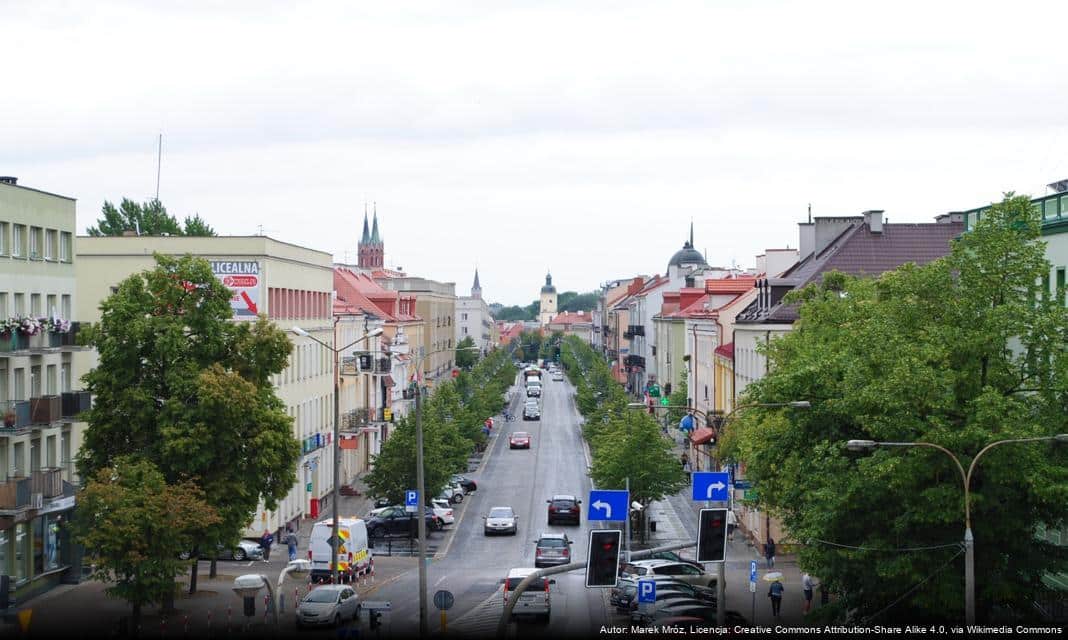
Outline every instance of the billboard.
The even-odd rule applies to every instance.
[[[258,261],[211,260],[210,264],[215,277],[231,290],[231,306],[234,319],[255,319],[258,314],[258,306],[260,302],[260,266]]]

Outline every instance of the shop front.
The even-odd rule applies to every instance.
[[[15,604],[20,603],[49,590],[62,582],[78,582],[81,578],[81,551],[71,542],[70,525],[74,512],[75,500],[73,496],[58,498],[44,504],[41,509],[31,509],[0,517],[0,574],[9,576],[9,602]]]

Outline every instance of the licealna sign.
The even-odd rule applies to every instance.
[[[210,262],[213,273],[221,282],[231,290],[231,306],[234,319],[255,319],[259,312],[258,306],[260,301],[260,264],[256,261],[211,260]]]

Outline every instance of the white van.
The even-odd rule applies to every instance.
[[[551,600],[550,585],[556,582],[547,578],[542,578],[540,582],[536,580],[528,586],[526,590],[521,594],[512,612],[512,616],[531,615],[549,619],[551,611]],[[511,594],[525,577],[539,570],[535,568],[514,568],[509,570],[506,580],[502,581],[504,585],[504,603],[506,604]]]
[[[370,562],[366,524],[362,518],[339,518],[339,531],[340,543],[338,549],[338,568],[342,578],[350,580],[366,571]],[[333,533],[333,519],[315,522],[309,542],[308,556],[312,564],[311,578],[312,582],[324,580],[329,581],[332,576],[331,569],[331,540]]]
[[[542,388],[540,381],[536,379],[529,379],[526,384],[526,392],[528,397],[540,397]]]

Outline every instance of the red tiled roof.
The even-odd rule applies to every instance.
[[[551,319],[549,324],[564,324],[587,323],[592,322],[592,314],[582,312],[570,313],[566,312],[558,314]]]
[[[402,294],[382,288],[368,275],[355,272],[347,268],[340,267],[334,269],[334,288],[337,294],[337,302],[383,318],[387,321],[406,322],[419,320],[419,316],[401,312]],[[408,303],[408,295],[403,298]],[[414,310],[414,301],[410,305]]]
[[[705,281],[705,292],[719,294],[741,294],[755,287],[756,277],[744,276],[746,277],[710,279]]]

